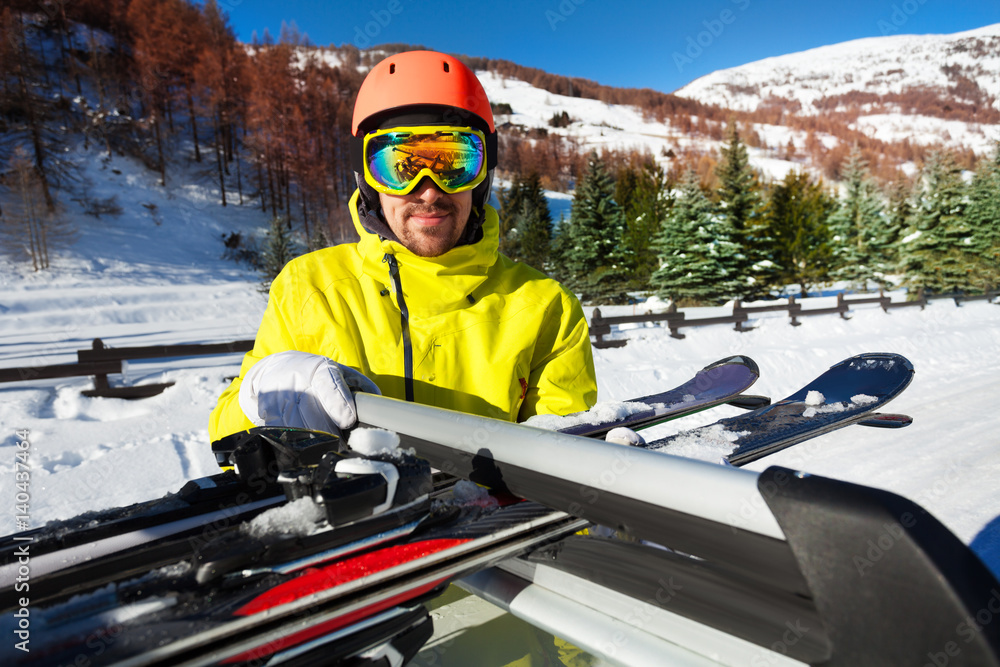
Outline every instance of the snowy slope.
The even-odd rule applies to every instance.
[[[638,107],[605,103],[601,101],[554,94],[517,79],[505,78],[489,71],[478,71],[477,75],[483,84],[489,98],[495,104],[510,104],[513,113],[498,115],[496,123],[501,126],[506,123],[526,129],[543,129],[549,133],[562,135],[581,151],[609,149],[615,150],[647,152],[663,165],[669,166],[668,151],[675,153],[688,149],[709,153],[720,149],[722,142],[701,136],[685,133],[667,123],[647,119]],[[770,179],[780,180],[791,170],[809,169],[808,165],[773,156],[768,150],[750,147],[747,152],[752,166]],[[792,138],[799,147],[805,143],[806,133],[772,125],[754,125],[766,145],[784,147]],[[555,114],[568,113],[572,123],[564,128],[551,127],[548,122]]]
[[[766,59],[708,74],[676,91],[677,95],[735,110],[752,111],[770,97],[796,101],[801,105],[800,113],[808,115],[819,113],[814,103],[826,98],[858,92],[880,95],[923,89],[940,91],[947,97],[964,102],[977,102],[944,92],[956,85],[958,75],[971,80],[989,97],[994,108],[1000,109],[1000,24],[948,35],[901,35],[861,39]],[[942,143],[946,145],[968,147],[980,154],[988,152],[1000,137],[1000,127],[918,115],[907,109],[899,109],[893,114],[862,114],[854,127],[880,140],[899,141],[905,138],[920,144]]]
[[[912,88],[947,88],[955,82],[945,71],[946,67],[956,68],[994,97],[1000,89],[1000,23],[973,30],[947,35],[902,35],[860,39],[766,59],[708,74],[676,91],[678,95],[733,109],[749,111],[755,109],[763,99],[773,96],[800,102],[804,113],[815,113],[814,101],[855,91],[863,91],[878,94],[899,93]],[[1000,99],[994,99],[994,106],[1000,110]]]

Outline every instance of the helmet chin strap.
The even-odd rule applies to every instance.
[[[362,175],[355,172],[356,181],[360,194],[358,202],[358,212],[360,223],[365,230],[387,240],[399,242],[399,240],[389,226],[385,220],[378,193],[367,183]]]

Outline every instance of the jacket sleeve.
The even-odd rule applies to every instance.
[[[249,369],[265,356],[283,351],[296,349],[296,336],[292,323],[296,321],[298,310],[295,299],[295,262],[287,265],[271,284],[267,308],[257,333],[253,349],[244,356],[239,375],[223,392],[209,418],[209,435],[212,442],[231,434],[251,428],[253,424],[241,410],[238,399],[242,381]]]
[[[528,381],[528,387],[518,415],[518,422],[537,414],[564,415],[589,409],[596,403],[597,397],[596,375],[588,327],[581,305],[575,296],[562,289],[561,297],[552,304],[535,348],[536,353]]]

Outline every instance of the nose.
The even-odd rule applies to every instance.
[[[424,176],[411,193],[411,194],[425,203],[433,203],[446,195],[431,178]]]

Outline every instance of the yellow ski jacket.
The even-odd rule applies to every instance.
[[[315,251],[291,261],[271,284],[269,301],[252,350],[245,355],[239,375],[223,393],[209,420],[212,441],[253,426],[239,408],[238,397],[243,376],[262,357],[290,349],[323,355],[359,371],[375,382],[384,395],[510,421],[521,421],[535,414],[565,414],[590,408],[596,400],[596,381],[588,328],[578,299],[560,284],[528,266],[514,262],[498,252],[499,222],[496,211],[488,206],[482,241],[457,247],[436,258],[417,257],[396,241],[385,240],[363,228],[357,216],[357,191],[349,204],[361,241]]]

